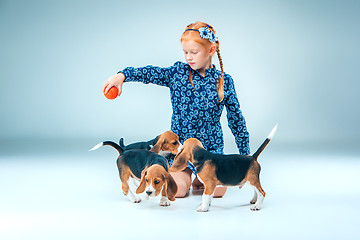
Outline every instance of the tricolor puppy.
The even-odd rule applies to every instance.
[[[167,131],[162,134],[158,136],[151,140],[144,142],[139,142],[130,144],[125,146],[124,144],[124,140],[122,137],[119,142],[120,147],[126,151],[126,150],[135,149],[143,149],[150,150],[163,156],[166,156],[179,150],[182,146],[177,135],[171,131]]]
[[[139,186],[136,191],[137,194],[143,193],[145,191],[149,197],[153,197],[158,196],[161,192],[161,196],[160,205],[163,206],[171,206],[169,201],[175,201],[175,196],[177,192],[177,186],[175,181],[171,175],[169,174],[168,169],[167,160],[165,159],[166,164],[160,164],[160,158],[156,158],[158,159],[154,159],[156,163],[149,166],[144,169],[141,174],[141,181]],[[160,157],[164,159],[162,156],[158,155]]]
[[[205,188],[202,198],[202,202],[197,211],[202,212],[208,211],[216,185],[231,186],[238,186],[241,188],[244,184],[248,182],[254,187],[255,193],[253,198],[250,203],[255,205],[251,207],[251,210],[260,210],[265,196],[265,191],[261,188],[259,177],[261,167],[257,160],[259,155],[265,148],[275,133],[277,128],[277,124],[267,138],[259,148],[252,156],[248,155],[238,155],[240,154],[226,155],[216,154],[206,151],[200,141],[194,138],[187,139],[184,143],[182,151],[176,156],[170,171],[180,171],[186,168],[189,160],[195,167],[199,178],[203,183]]]
[[[130,180],[136,184],[135,180],[142,180],[136,191],[137,194],[141,193],[145,191],[147,195],[153,197],[158,196],[161,191],[162,196],[160,202],[160,206],[169,206],[170,204],[169,200],[174,201],[177,190],[177,186],[174,180],[168,172],[168,163],[166,158],[156,153],[178,154],[182,146],[181,145],[176,134],[167,132],[164,134],[160,135],[158,141],[153,147],[151,151],[143,149],[130,149],[125,151],[122,147],[115,143],[110,141],[106,141],[99,144],[92,148],[90,151],[95,150],[105,145],[113,146],[119,152],[119,156],[117,160],[117,164],[124,194],[128,197],[130,201],[137,203],[142,200],[132,192],[129,186]],[[173,134],[177,137],[177,141],[173,141]]]

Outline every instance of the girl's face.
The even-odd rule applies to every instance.
[[[212,57],[213,56],[215,52],[212,47],[209,49],[204,46],[203,45],[192,40],[186,40],[182,41],[182,46],[186,62],[190,65],[192,69],[197,70],[200,72],[198,73],[205,75],[205,69],[209,68],[211,67],[211,63]]]

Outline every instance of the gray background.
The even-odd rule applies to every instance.
[[[147,139],[170,128],[171,105],[167,88],[136,83],[125,84],[122,97],[111,102],[102,95],[102,83],[113,74],[127,66],[144,66],[149,64],[166,67],[179,60],[184,61],[179,39],[186,25],[197,20],[208,22],[217,30],[225,71],[234,77],[238,96],[251,136],[252,150],[259,144],[275,124],[280,124],[276,141],[294,145],[322,143],[335,146],[359,143],[360,136],[358,125],[360,113],[358,87],[360,55],[359,46],[360,1],[221,1],[86,1],[0,1],[1,57],[1,73],[0,106],[1,112],[0,139],[96,139],[124,137],[129,140]],[[232,135],[228,129],[224,111],[222,120],[227,150],[232,152],[235,145]],[[213,61],[219,67],[216,56]]]
[[[203,239],[222,239],[226,237],[249,239],[360,239],[358,227],[360,192],[359,110],[360,20],[360,1],[139,1],[0,1],[0,239],[108,239],[131,238],[183,239],[188,236]],[[175,200],[169,208],[160,208],[158,198],[134,205],[123,196],[115,163],[117,152],[105,147],[93,152],[87,151],[101,141],[125,138],[126,143],[149,139],[170,128],[171,107],[169,89],[149,84],[125,83],[122,97],[110,101],[103,96],[102,84],[113,74],[127,66],[143,66],[149,64],[167,67],[184,58],[179,40],[186,25],[197,20],[208,22],[217,30],[225,71],[233,76],[238,96],[248,127],[252,152],[258,147],[276,123],[280,126],[273,140],[260,157],[262,186],[267,193],[262,210],[255,213],[249,210],[249,202],[253,193],[251,187],[229,188],[223,199],[214,199],[209,213],[200,214],[195,211],[201,200],[201,195],[190,191],[188,197]],[[222,121],[225,139],[225,153],[237,153],[233,136],[228,128],[224,110]],[[219,67],[216,57],[213,62]]]

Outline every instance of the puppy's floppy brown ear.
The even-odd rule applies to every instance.
[[[149,150],[158,154],[160,152],[161,148],[164,143],[164,139],[162,135],[160,135],[156,143],[156,144]]]
[[[144,169],[141,175],[142,177],[141,176],[141,181],[139,186],[136,191],[136,194],[139,194],[145,191],[146,185],[146,178],[145,178],[147,174],[147,170],[145,169]]]
[[[166,190],[167,196],[170,201],[175,201],[175,196],[177,192],[178,188],[176,183],[174,179],[171,175],[172,174],[166,173],[165,179],[166,185]]]
[[[192,158],[192,154],[191,153],[188,149],[184,148],[175,156],[174,161],[172,165],[169,170],[169,171],[174,172],[182,171],[183,170],[187,167],[188,161]]]

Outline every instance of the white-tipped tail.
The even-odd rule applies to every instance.
[[[98,144],[88,151],[92,151],[97,149],[103,146],[103,142],[102,142]]]
[[[277,130],[278,124],[276,124],[276,125],[272,130],[268,136],[267,138],[269,139],[273,139],[272,138],[275,134]]]

